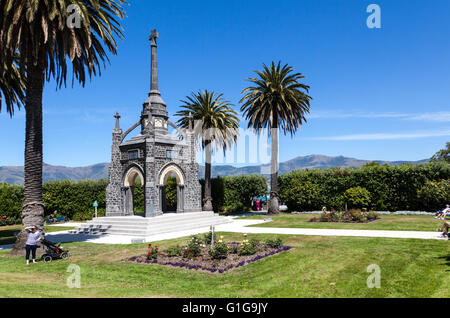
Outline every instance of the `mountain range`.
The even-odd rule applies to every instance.
[[[341,156],[310,155],[306,156],[300,156],[279,164],[279,174],[287,173],[293,170],[310,169],[320,169],[336,167],[360,167],[369,162],[375,161],[381,164],[398,165],[408,163],[414,164],[427,163],[428,159],[416,161],[393,161],[363,160]],[[84,167],[74,167],[56,166],[45,164],[43,166],[43,178],[44,182],[48,181],[69,179],[74,180],[91,179],[96,180],[108,177],[108,163],[101,163]],[[260,174],[269,175],[269,165],[257,165],[240,167],[236,167],[229,165],[212,165],[212,177],[223,176],[230,176],[254,174]],[[0,166],[0,183],[19,184],[23,184],[24,180],[23,166]],[[200,178],[204,178],[204,166],[200,166],[199,173]]]

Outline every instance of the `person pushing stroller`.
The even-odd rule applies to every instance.
[[[25,228],[28,232],[28,237],[26,243],[25,250],[26,248],[26,264],[29,265],[29,261],[30,253],[31,251],[32,257],[32,262],[36,264],[36,256],[37,242],[41,240],[42,238],[42,234],[38,229],[36,226],[30,226]]]

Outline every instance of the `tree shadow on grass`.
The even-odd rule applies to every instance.
[[[15,235],[20,231],[16,229],[3,229],[5,230],[0,230],[0,245],[13,244],[15,241]]]
[[[450,267],[450,253],[449,255],[438,257],[438,259],[444,260],[445,263],[444,264],[449,267]],[[447,269],[446,272],[450,272],[450,269]]]

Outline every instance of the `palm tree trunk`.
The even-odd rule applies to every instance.
[[[270,203],[268,209],[268,214],[279,214],[278,188],[278,145],[279,147],[278,140],[278,128],[276,124],[271,129],[271,177],[270,184],[271,188],[270,193]]]
[[[206,159],[205,166],[205,199],[203,207],[203,211],[213,211],[212,201],[211,190],[211,150],[212,152],[211,146],[211,142],[212,141],[208,140],[205,143],[205,155]]]
[[[42,175],[43,155],[42,144],[43,146],[42,129],[42,97],[44,85],[44,72],[43,63],[37,63],[37,66],[30,63],[27,66],[27,82],[25,108],[26,114],[25,158],[24,165],[24,201],[22,211],[22,230],[18,235],[13,249],[11,254],[18,254],[22,252],[26,242],[28,233],[23,229],[28,226],[37,226],[42,233],[44,229],[44,207],[42,197]]]

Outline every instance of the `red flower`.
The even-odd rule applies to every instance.
[[[151,246],[152,244],[151,243],[147,246]]]
[[[148,253],[147,256],[150,256],[150,253]]]
[[[196,257],[197,262],[199,259],[199,257]]]
[[[155,248],[155,250],[158,250],[158,248]]]

